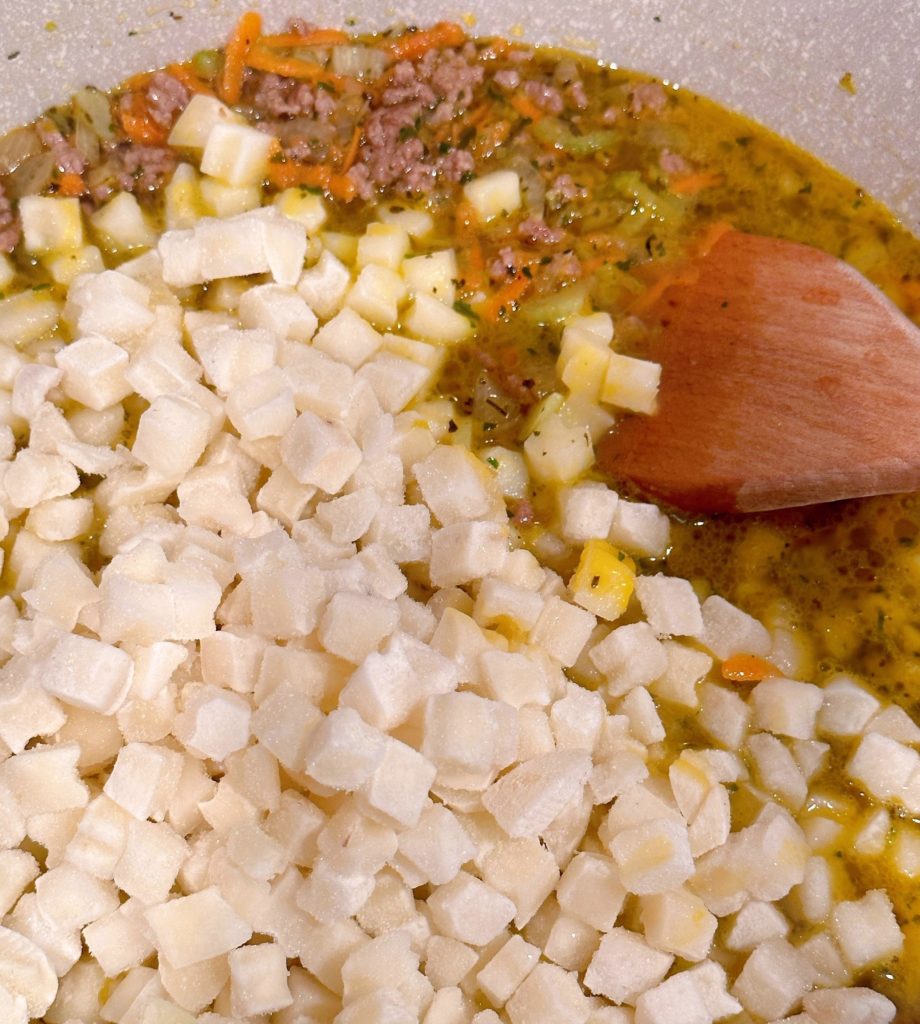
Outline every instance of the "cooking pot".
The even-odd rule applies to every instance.
[[[920,149],[920,7],[915,0],[771,0],[693,0],[568,0],[561,8],[542,0],[525,9],[509,0],[466,0],[462,3],[403,0],[397,7],[388,0],[311,0],[310,4],[284,0],[249,3],[238,0],[47,0],[5,0],[0,7],[0,131],[22,123],[87,83],[107,88],[133,73],[221,42],[243,8],[257,6],[272,29],[294,14],[322,24],[353,26],[355,31],[383,28],[396,21],[425,23],[447,18],[463,22],[472,33],[496,33],[567,47],[603,60],[645,71],[709,96],[764,123],[835,166],[887,204],[915,232],[920,232],[920,173],[914,160]]]

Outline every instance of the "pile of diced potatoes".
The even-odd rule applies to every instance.
[[[0,601],[0,1013],[3,1024],[191,1024],[711,1024],[715,1021],[884,1024],[895,1016],[891,1002],[855,981],[900,953],[904,938],[884,891],[854,892],[839,852],[870,865],[885,856],[907,878],[920,874],[920,731],[907,715],[843,676],[820,688],[802,679],[803,651],[780,621],[770,629],[716,595],[701,596],[689,582],[636,568],[668,548],[669,520],[655,506],[626,500],[591,476],[594,442],[614,421],[609,406],[653,412],[658,367],[617,353],[610,316],[587,310],[564,326],[557,391],[533,412],[521,449],[473,448],[471,423],[452,402],[428,397],[450,347],[471,335],[472,321],[454,310],[457,255],[426,245],[433,224],[425,211],[384,209],[359,238],[325,230],[325,199],[293,189],[264,206],[260,183],[272,142],[210,99],[195,97],[173,132],[201,161],[181,165],[165,193],[167,230],[159,237],[131,195],[120,195],[86,219],[75,200],[40,196],[21,201],[26,250],[52,275],[53,287],[18,290],[11,262],[0,267],[0,516],[9,592]],[[523,542],[507,512],[536,485],[555,489],[558,514]],[[502,171],[467,186],[483,220],[514,210],[517,177]],[[776,673],[749,687],[722,680],[719,665],[739,653],[770,659]],[[824,772],[832,756],[846,765],[850,796]],[[578,566],[567,580],[545,565],[570,553]]]

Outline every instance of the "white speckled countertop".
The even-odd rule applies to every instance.
[[[913,231],[920,233],[920,60],[920,2],[910,0],[569,0],[557,11],[544,1],[522,14],[520,5],[506,0],[469,0],[463,3],[404,0],[397,7],[386,0],[320,0],[298,5],[288,0],[245,3],[241,0],[3,0],[0,10],[0,130],[26,120],[86,82],[108,88],[127,75],[219,42],[244,7],[260,8],[270,26],[280,26],[289,15],[298,14],[318,23],[339,25],[353,18],[356,28],[381,27],[399,20],[424,22],[465,16],[473,31],[496,31],[566,46],[677,82],[747,113],[814,152],[887,202]],[[840,78],[849,71],[856,89],[854,96],[839,86]]]

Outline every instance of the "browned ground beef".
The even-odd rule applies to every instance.
[[[82,154],[72,145],[65,138],[50,120],[43,119],[36,124],[36,129],[43,144],[54,156],[56,166],[61,173],[71,173],[82,174],[86,167],[86,161]]]
[[[121,169],[118,179],[118,187],[124,190],[139,193],[153,191],[159,188],[171,175],[177,163],[176,151],[167,146],[149,145],[129,143],[119,147],[116,153]]]
[[[178,79],[164,71],[158,71],[151,78],[146,90],[148,101],[148,108],[154,121],[164,127],[171,127],[178,115],[187,106],[190,96],[188,90]]]

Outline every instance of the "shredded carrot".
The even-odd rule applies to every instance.
[[[188,91],[194,94],[201,94],[211,96],[215,95],[213,89],[200,78],[188,64],[169,64],[166,69],[170,74],[184,85]]]
[[[261,36],[260,44],[271,49],[301,47],[321,47],[345,44],[349,41],[349,36],[342,30],[328,28],[318,29],[301,35],[296,33],[284,33]]]
[[[261,15],[255,11],[247,11],[239,19],[224,49],[224,64],[217,83],[217,90],[221,99],[230,104],[238,102],[241,95],[245,69],[249,52],[261,33]]]
[[[488,47],[496,58],[503,55],[512,47],[511,41],[499,36],[488,39]]]
[[[470,292],[478,290],[485,279],[485,263],[482,248],[476,228],[477,218],[474,209],[468,201],[463,200],[457,204],[455,215],[455,234],[465,266],[464,273],[464,290]]]
[[[504,314],[510,311],[528,289],[531,283],[529,277],[519,273],[505,284],[479,307],[480,314],[484,319],[495,322]]]
[[[720,220],[710,225],[696,247],[696,252],[699,257],[704,257],[708,255],[719,240],[735,229],[729,222],[724,220]]]
[[[135,92],[125,95],[118,104],[118,117],[125,133],[132,142],[147,144],[164,144],[168,136],[168,130],[154,120],[150,113],[146,98],[143,94]]]
[[[344,154],[340,173],[345,174],[353,165],[359,152],[362,130],[360,125],[356,125],[347,149]]]
[[[649,311],[667,290],[673,286],[687,285],[696,283],[699,278],[699,268],[693,265],[688,265],[682,268],[668,270],[659,277],[629,305],[629,313],[636,315],[641,315]]]
[[[430,29],[408,32],[391,41],[387,46],[394,60],[416,60],[432,49],[461,45],[466,40],[466,34],[460,25],[450,22],[439,22]]]
[[[537,122],[544,117],[544,112],[531,100],[525,95],[521,93],[515,93],[510,97],[508,101],[521,117],[526,118],[533,122]]]
[[[293,57],[283,57],[259,46],[255,46],[249,52],[245,60],[246,66],[259,70],[276,74],[280,76],[315,82],[321,81],[330,85],[341,87],[345,79],[328,71],[322,64]]]
[[[76,197],[82,195],[86,189],[85,184],[81,175],[74,172],[67,172],[62,173],[58,181],[58,194],[67,197]]]
[[[149,71],[145,71],[132,76],[121,83],[120,91],[127,92],[135,92],[143,90],[150,81],[153,76],[154,72]]]
[[[751,654],[737,654],[729,657],[722,663],[721,674],[724,679],[739,683],[758,682],[766,678],[783,675],[776,666],[766,659]]]
[[[672,177],[668,180],[668,188],[671,193],[680,196],[692,196],[706,189],[717,186],[723,182],[724,177],[721,173],[710,171],[700,171]]]
[[[278,163],[270,163],[268,175],[269,182],[277,189],[301,186],[323,189],[336,199],[347,202],[354,198],[356,191],[354,183],[347,175],[334,172],[329,166],[321,164],[302,164],[290,161]]]

